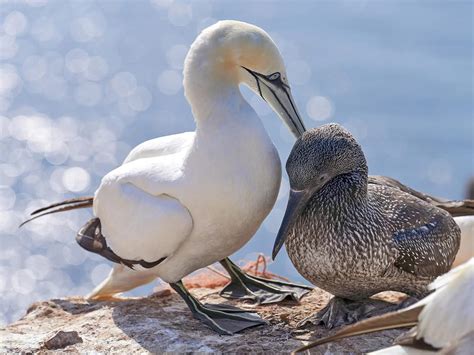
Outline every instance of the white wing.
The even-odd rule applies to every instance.
[[[181,149],[178,153],[138,159],[129,162],[112,171],[104,177],[99,188],[96,192],[94,203],[94,213],[101,221],[103,234],[112,250],[122,258],[136,260],[142,259],[151,262],[167,257],[172,254],[190,233],[193,227],[193,220],[188,210],[176,197],[176,192],[180,191],[180,182],[182,175],[182,165],[187,152]]]
[[[170,203],[170,196],[166,197],[162,195],[151,195],[145,190],[138,189],[129,196],[129,202],[125,196],[121,196],[124,192],[123,182],[117,183],[121,180],[117,175],[123,174],[122,179],[126,175],[133,180],[142,180],[139,175],[149,173],[152,168],[167,168],[165,160],[160,163],[155,161],[154,167],[140,168],[133,173],[122,169],[112,172],[102,180],[104,184],[117,185],[109,190],[116,190],[109,195],[100,187],[97,191],[94,205],[94,209],[97,216],[101,215],[102,225],[106,227],[104,233],[110,233],[107,238],[110,244],[118,244],[113,247],[121,249],[133,239],[140,239],[138,236],[133,237],[133,231],[130,232],[131,239],[126,234],[127,227],[113,234],[113,228],[107,228],[113,221],[115,216],[117,230],[123,224],[119,217],[125,217],[125,222],[131,218],[123,216],[126,212],[124,208],[115,209],[112,202],[117,199],[127,203],[131,203],[132,208],[139,207],[138,211],[144,208],[139,196],[143,197],[142,202],[147,201],[153,205],[147,214],[157,213],[156,220],[152,225],[147,225],[145,233],[141,233],[141,240],[137,241],[140,248],[146,247],[150,241],[156,246],[157,250],[148,255],[156,260],[177,247],[181,240],[185,239],[192,229],[192,219],[186,208],[177,201]],[[157,276],[154,270],[136,268],[134,271],[122,265],[115,265],[108,277],[89,294],[88,298],[97,299],[111,297],[119,293],[127,291],[139,286],[153,281]],[[184,154],[193,144],[195,132],[186,132],[184,133],[156,138],[140,144],[129,153],[123,164],[127,164],[140,159],[151,158],[168,155]],[[173,210],[173,220],[177,222],[176,228],[172,231],[169,225],[170,220],[163,221]],[[153,183],[160,189],[160,179],[155,176]],[[166,205],[172,205],[172,209],[161,213]],[[173,179],[163,179],[164,184],[169,184]],[[117,184],[107,181],[110,179],[116,179]],[[132,255],[140,254],[140,250],[135,250]],[[104,212],[100,210],[110,208],[110,212]],[[141,223],[146,218],[140,216]],[[130,255],[127,251],[123,255]],[[145,255],[144,260],[149,261]],[[162,191],[166,190],[162,185]],[[114,197],[110,201],[109,197]]]
[[[132,161],[144,158],[155,157],[178,153],[189,149],[194,141],[195,132],[186,132],[184,133],[160,137],[146,141],[140,144],[133,149],[124,160],[123,164],[126,164]]]
[[[447,273],[439,277],[431,283],[430,288],[435,290],[434,292],[408,308],[417,308],[423,305],[423,309],[418,317],[419,321],[417,327],[417,339],[423,338],[425,342],[436,348],[444,348],[449,345],[455,344],[474,332],[474,324],[472,320],[474,316],[474,305],[472,301],[472,296],[474,292],[474,258],[472,258],[465,263],[453,269]],[[416,349],[408,346],[397,346],[399,345],[369,353],[370,355],[401,354],[430,354],[435,352]],[[469,337],[466,341],[470,341]]]
[[[372,352],[368,353],[368,355],[424,355],[435,354],[435,352],[427,350],[419,349],[407,346],[404,346],[396,345]]]
[[[435,280],[430,287],[436,289],[435,292],[421,300],[416,304],[426,304],[419,316],[419,320],[417,337],[422,338],[429,344],[437,348],[443,348],[449,343],[459,339],[468,333],[474,331],[474,322],[472,322],[474,315],[474,304],[471,297],[474,293],[474,258],[468,261]]]
[[[457,223],[461,230],[461,241],[459,250],[454,261],[453,266],[457,266],[464,263],[474,256],[474,216],[462,216],[454,218],[455,222]]]

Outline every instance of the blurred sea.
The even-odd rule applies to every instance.
[[[363,145],[372,173],[392,176],[416,189],[440,196],[463,198],[466,181],[474,172],[473,149],[473,1],[363,1],[214,1],[132,0],[78,1],[19,0],[0,3],[0,324],[6,324],[22,316],[30,302],[67,295],[84,295],[103,279],[110,269],[110,263],[79,248],[74,241],[75,232],[92,214],[84,210],[44,218],[19,230],[17,226],[33,208],[70,197],[93,194],[102,176],[121,162],[132,147],[145,140],[160,136],[194,129],[194,122],[181,88],[183,60],[188,48],[200,30],[220,19],[238,19],[256,24],[270,33],[284,56],[293,93],[308,128],[335,120],[349,128]],[[285,174],[277,204],[252,241],[234,256],[234,260],[255,258],[257,251],[269,255],[286,205],[288,185]],[[246,97],[260,115],[284,162],[293,143],[292,136],[261,99],[243,87]],[[299,281],[303,281],[282,252],[270,270]],[[146,294],[152,285],[135,290],[132,294]]]

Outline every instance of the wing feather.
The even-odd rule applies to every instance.
[[[398,250],[398,256],[394,264],[397,267],[416,276],[435,277],[449,271],[459,246],[459,239],[455,230],[450,230],[442,216],[436,216],[431,222],[416,228],[398,230],[393,236],[393,240]]]
[[[103,234],[109,246],[116,254],[125,259],[138,260],[142,259],[149,262],[170,256],[189,235],[193,227],[193,220],[188,208],[179,200],[179,193],[182,189],[182,167],[185,154],[181,153],[176,153],[169,155],[138,159],[122,165],[105,176],[99,188],[96,192],[94,203],[94,213],[101,221]]]
[[[400,190],[428,203],[429,203],[450,213],[453,217],[474,215],[474,200],[448,200],[420,192],[409,187],[403,184],[397,180],[386,176],[381,176],[371,175],[368,179],[369,184],[385,186]]]
[[[133,148],[124,161],[123,165],[139,159],[146,158],[155,157],[178,153],[186,150],[190,148],[194,140],[195,132],[185,132],[183,133],[156,138],[144,142]]]

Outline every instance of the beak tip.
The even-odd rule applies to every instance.
[[[275,245],[272,251],[272,260],[273,262],[276,258],[281,248],[281,245],[278,244],[280,243],[276,244]]]
[[[283,246],[287,238],[290,233],[295,219],[297,219],[299,214],[301,210],[304,206],[309,195],[306,190],[298,191],[290,189],[290,193],[287,208],[280,227],[275,240],[272,253],[272,260],[275,260],[276,256]]]
[[[303,125],[302,130],[303,131],[299,132],[299,137],[301,137],[306,131],[306,129]]]

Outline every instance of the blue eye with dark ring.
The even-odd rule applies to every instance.
[[[272,81],[275,80],[279,79],[280,77],[280,73],[278,72],[276,72],[272,74],[267,77],[268,79]]]

